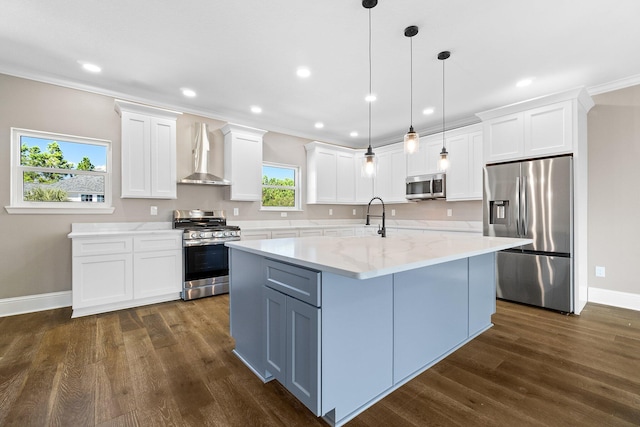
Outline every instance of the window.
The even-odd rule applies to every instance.
[[[300,193],[299,168],[295,166],[265,163],[264,162],[262,170],[262,198],[261,209],[266,210],[300,210]]]
[[[111,200],[111,145],[110,141],[22,129],[11,128],[11,165],[12,169],[11,182],[11,205],[5,208],[10,213],[112,213]]]

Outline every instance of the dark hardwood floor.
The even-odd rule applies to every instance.
[[[71,320],[71,308],[0,318],[0,426],[325,426],[275,381],[263,385],[231,352],[234,341],[229,337],[228,295],[186,302],[179,301]],[[381,426],[607,426],[640,425],[640,312],[589,304],[580,316],[568,316],[553,312],[499,301],[494,327],[346,424],[350,427]]]

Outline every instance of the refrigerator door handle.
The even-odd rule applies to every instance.
[[[516,226],[516,233],[517,237],[521,237],[520,228],[520,193],[521,195],[520,186],[520,177],[516,177],[516,205],[518,210],[517,211]]]
[[[522,176],[522,185],[521,196],[522,200],[521,205],[522,211],[521,215],[522,225],[522,237],[526,237],[528,233],[528,229],[527,224],[528,226],[527,203],[527,192],[526,177]]]

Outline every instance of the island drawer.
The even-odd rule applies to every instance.
[[[321,277],[320,272],[268,259],[265,259],[266,277],[266,281],[265,285],[292,297],[317,307],[320,307],[320,289]]]

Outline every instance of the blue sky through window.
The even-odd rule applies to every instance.
[[[268,178],[272,178],[283,179],[288,178],[295,181],[295,172],[293,169],[280,167],[268,166],[263,166],[263,177],[265,174]]]
[[[55,140],[58,143],[66,160],[76,165],[81,161],[84,156],[88,157],[97,170],[104,170],[107,159],[107,149],[105,146],[65,141],[57,139],[48,139],[26,136],[21,136],[21,143],[31,147],[35,146],[39,147],[41,152],[46,152],[48,144]]]

